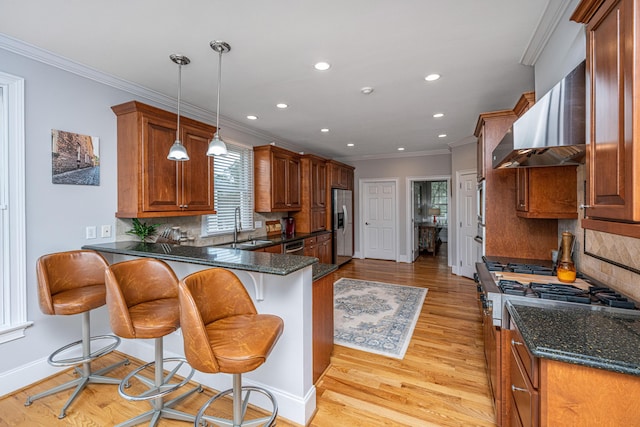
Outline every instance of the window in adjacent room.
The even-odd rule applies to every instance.
[[[253,187],[253,149],[242,145],[226,142],[228,154],[224,156],[215,156],[214,161],[214,199],[216,214],[203,217],[203,235],[227,234],[233,232],[234,226],[234,217],[236,208],[240,206],[240,223],[242,231],[253,230],[253,219],[254,202]]]
[[[447,213],[448,201],[448,194],[447,181],[430,181],[430,206],[436,208],[440,208],[440,214],[435,218],[440,222],[446,223],[448,217]]]
[[[25,173],[25,139],[24,116],[24,82],[22,78],[0,72],[0,277],[0,343],[24,337],[24,330],[33,323],[27,320],[26,256]]]

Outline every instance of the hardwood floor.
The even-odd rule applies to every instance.
[[[339,269],[334,278],[345,277],[424,287],[429,289],[423,308],[404,359],[399,360],[338,346],[334,347],[331,365],[317,384],[317,412],[309,425],[313,427],[442,426],[494,426],[494,415],[485,370],[480,316],[476,300],[476,287],[472,280],[453,275],[446,265],[446,245],[442,245],[438,256],[421,255],[417,262],[412,264],[373,260],[353,260]],[[147,410],[149,404],[126,402],[118,395],[116,386],[90,385],[69,409],[64,420],[57,420],[58,411],[71,393],[65,392],[36,401],[29,407],[24,406],[25,397],[72,378],[70,373],[64,373],[0,399],[0,426],[110,426]],[[194,413],[211,395],[211,390],[191,397],[180,406],[181,410]],[[185,426],[182,422],[161,420],[159,426]],[[121,355],[111,354],[101,363],[107,365]],[[296,426],[279,418],[278,427]],[[113,373],[123,375],[130,370],[130,366]]]

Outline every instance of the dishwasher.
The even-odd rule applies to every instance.
[[[300,239],[295,241],[283,243],[283,254],[304,256],[304,240]]]

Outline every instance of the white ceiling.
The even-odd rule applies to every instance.
[[[534,89],[533,72],[536,51],[544,45],[550,22],[566,8],[567,0],[268,0],[189,0],[95,0],[0,0],[1,15],[0,32],[68,59],[173,98],[177,97],[177,66],[168,58],[171,53],[185,54],[192,62],[182,70],[182,98],[187,110],[189,105],[215,112],[218,56],[209,46],[211,40],[225,40],[232,49],[222,57],[221,134],[224,139],[224,125],[250,128],[281,143],[329,157],[349,159],[399,155],[397,147],[405,147],[404,156],[435,152],[470,140],[480,112],[512,108],[522,92]],[[321,59],[332,63],[330,71],[314,71],[313,64]],[[435,82],[425,82],[425,75],[436,72],[443,77]],[[375,88],[370,96],[359,93],[364,85]],[[274,107],[280,101],[290,105],[285,111]],[[248,113],[260,117],[255,121],[246,120]],[[435,112],[445,113],[443,118],[433,119]],[[327,134],[319,131],[324,127],[331,129]]]

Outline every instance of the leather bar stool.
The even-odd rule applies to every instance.
[[[98,252],[87,250],[75,250],[48,254],[40,257],[36,264],[39,304],[42,312],[47,315],[82,315],[82,339],[62,347],[50,355],[48,359],[49,364],[56,367],[75,366],[75,370],[79,377],[66,383],[27,398],[24,406],[30,406],[32,402],[43,397],[74,387],[74,391],[63,407],[58,417],[62,420],[66,415],[66,410],[88,384],[119,384],[122,380],[102,375],[122,365],[129,363],[128,358],[92,373],[91,362],[98,358],[111,352],[119,345],[120,339],[113,335],[102,335],[90,336],[90,311],[105,305],[105,295],[104,272],[108,265],[106,261]],[[97,344],[102,343],[96,349],[92,350],[92,343]],[[73,357],[81,349],[82,355]]]
[[[194,423],[195,416],[172,408],[193,393],[202,391],[202,387],[198,386],[168,401],[164,401],[164,396],[177,390],[190,380],[195,371],[191,367],[189,373],[181,380],[174,376],[185,362],[185,358],[163,358],[163,337],[177,330],[180,325],[178,293],[178,279],[169,265],[160,260],[149,258],[141,258],[113,264],[106,270],[107,305],[109,310],[111,327],[119,337],[131,339],[155,339],[155,358],[153,362],[143,365],[124,378],[119,388],[120,396],[132,401],[149,401],[152,406],[151,410],[118,425],[118,427],[132,426],[150,420],[150,426],[155,426],[161,417]],[[141,382],[145,390],[138,394],[126,391],[134,378]],[[154,380],[139,374],[152,367],[154,372]],[[175,367],[164,376],[164,372],[167,363]]]
[[[219,393],[208,400],[198,413],[195,425],[205,421],[224,426],[272,426],[277,416],[277,403],[274,396],[267,390],[251,386],[242,386],[241,374],[254,370],[264,363],[283,331],[283,320],[278,316],[267,314],[258,314],[254,304],[242,283],[233,272],[220,268],[213,268],[194,273],[181,280],[179,287],[180,315],[185,355],[192,367],[199,371],[207,373],[224,373],[233,374],[233,388]],[[253,391],[261,393],[271,401],[273,408],[271,416],[250,420],[245,420],[246,411],[250,395]],[[208,407],[215,401],[230,394],[233,398],[233,420],[205,414]],[[242,396],[242,391],[246,392],[244,400]]]

